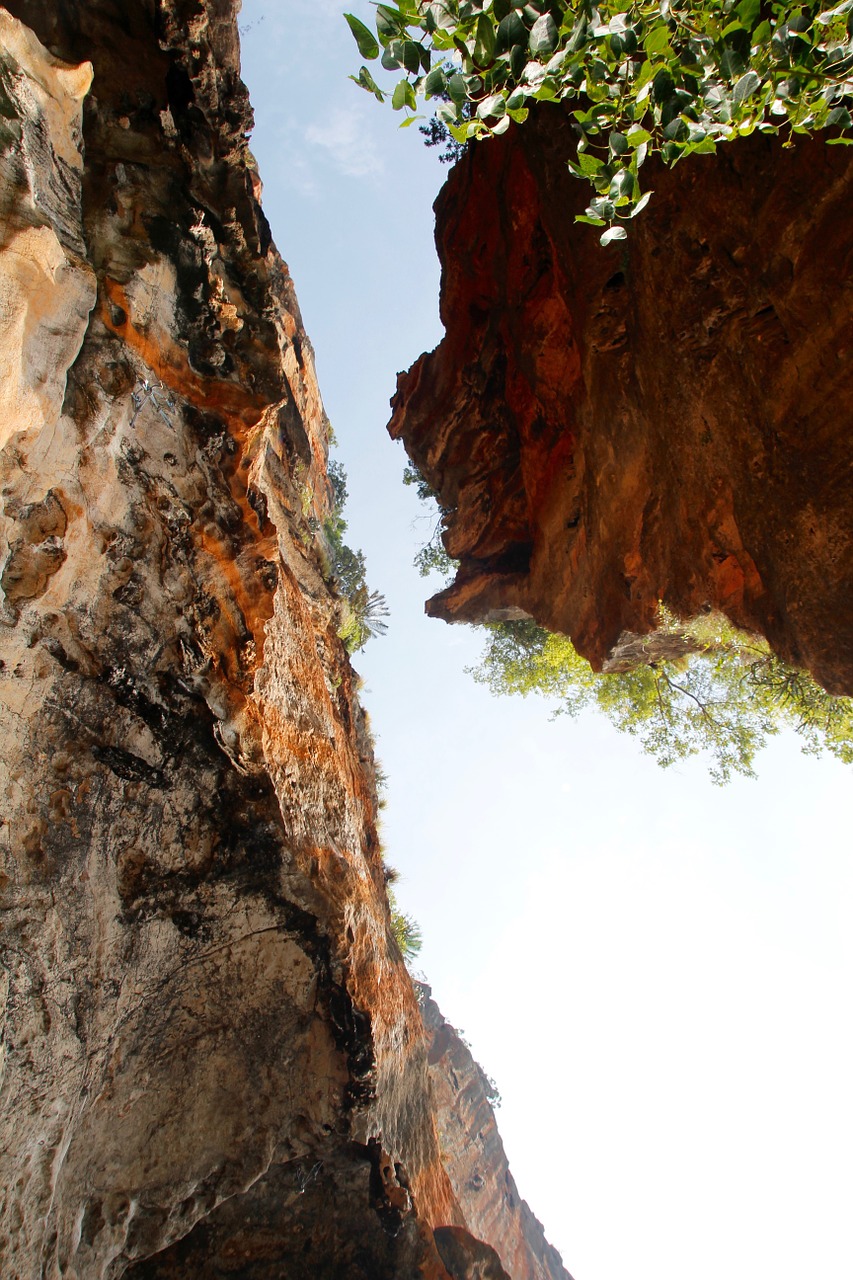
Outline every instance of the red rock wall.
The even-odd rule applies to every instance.
[[[834,693],[853,692],[853,241],[853,162],[848,149],[801,138],[792,149],[758,135],[666,171],[647,165],[646,182],[655,196],[622,243],[601,249],[595,229],[573,223],[589,194],[564,166],[573,142],[560,108],[549,107],[497,140],[475,145],[453,170],[436,204],[445,339],[401,378],[390,425],[448,509],[447,549],[462,562],[455,583],[429,603],[429,611],[448,620],[480,620],[524,613],[569,636],[600,667],[622,632],[650,630],[659,598],[686,616],[709,606],[722,609],[738,624],[765,634],[784,658],[811,669]]]

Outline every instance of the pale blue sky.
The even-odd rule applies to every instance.
[[[244,71],[258,117],[254,141],[274,237],[293,274],[328,410],[350,478],[350,541],[367,552],[370,583],[385,593],[391,608],[390,632],[356,657],[389,786],[383,833],[389,860],[404,872],[398,898],[420,921],[426,939],[420,962],[446,1015],[461,1027],[504,1096],[499,1120],[517,1182],[577,1280],[849,1280],[853,1273],[850,1206],[853,1201],[853,1038],[850,1015],[853,898],[851,773],[835,762],[803,758],[795,740],[778,741],[759,760],[760,779],[715,789],[699,763],[664,772],[595,716],[553,722],[539,700],[495,700],[463,672],[481,651],[477,633],[424,618],[425,586],[410,565],[427,527],[413,492],[401,485],[404,455],[384,434],[396,374],[441,338],[431,204],[445,173],[419,138],[345,78],[360,62],[337,0],[247,0],[243,7]],[[355,1],[350,8],[367,19],[371,6]]]

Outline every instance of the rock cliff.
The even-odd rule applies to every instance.
[[[390,431],[400,439],[446,509],[446,549],[462,562],[454,584],[430,601],[429,612],[454,622],[529,615],[568,636],[597,667],[604,663],[622,633],[650,631],[660,598],[684,616],[719,607],[739,625],[765,634],[784,659],[809,668],[833,693],[853,693],[853,240],[850,230],[853,166],[848,149],[801,137],[792,148],[758,135],[645,177],[655,196],[622,244],[601,249],[595,229],[573,223],[589,193],[565,168],[572,137],[559,107],[542,107],[522,128],[470,149],[453,170],[436,204],[445,339],[400,379]]]
[[[428,1062],[439,1125],[439,1135],[444,1163],[457,1196],[466,1207],[466,1219],[476,1235],[494,1245],[513,1280],[571,1280],[556,1249],[548,1243],[541,1225],[519,1193],[504,1152],[493,1104],[496,1099],[495,1087],[476,1062],[467,1043],[442,1014],[427,984],[416,984],[423,1017],[430,1038]]]
[[[443,1166],[429,1082],[428,1043],[411,982],[392,938],[378,841],[372,748],[314,531],[327,513],[327,425],[291,280],[272,243],[247,142],[252,117],[240,74],[232,0],[12,0],[0,13],[0,284],[4,321],[0,342],[0,692],[0,857],[2,1054],[0,1064],[0,1255],[7,1280],[233,1276],[390,1280],[506,1277],[493,1247],[478,1241]]]

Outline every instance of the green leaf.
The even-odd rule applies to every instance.
[[[500,53],[505,52],[520,44],[526,47],[528,40],[528,32],[521,17],[516,11],[512,12],[500,21],[496,33],[496,51]]]
[[[624,227],[618,226],[612,226],[605,231],[600,238],[601,245],[605,246],[614,241],[627,239],[627,233]]]
[[[654,25],[643,40],[643,46],[647,54],[651,56],[657,54],[668,55],[672,53],[670,42],[670,34],[666,24]]]
[[[567,59],[569,55],[567,50],[563,49],[554,54],[546,65],[545,69],[547,75],[552,76],[558,75]]]
[[[649,191],[642,195],[633,207],[631,213],[632,218],[641,212],[646,206],[651,198],[653,192]]]
[[[461,74],[456,73],[447,80],[447,90],[452,101],[458,105],[460,105],[466,101],[468,96],[465,80]]]
[[[574,221],[577,223],[582,223],[598,227],[606,226],[604,219],[584,215],[576,215]]]
[[[380,37],[392,38],[401,34],[406,31],[406,19],[404,15],[390,6],[380,4],[377,8],[376,23]]]
[[[366,67],[361,66],[358,77],[350,75],[349,77],[352,81],[367,91],[373,93],[379,102],[384,102],[386,95],[378,86]]]
[[[539,85],[533,96],[540,101],[555,101],[559,99],[559,89],[557,84],[552,78],[546,77]]]
[[[358,18],[351,14],[345,12],[344,16],[356,41],[361,56],[369,60],[375,60],[379,55],[379,44],[371,31]]]
[[[520,80],[527,62],[527,50],[526,39],[524,44],[515,44],[512,49],[510,55],[510,68],[512,77],[516,81]]]
[[[734,86],[733,95],[732,94],[734,106],[739,106],[761,86],[761,79],[754,71],[750,70],[740,77]]]
[[[438,96],[446,92],[447,84],[445,73],[441,67],[435,67],[426,77],[424,83],[424,91],[427,97]]]
[[[645,86],[652,79],[656,69],[652,61],[648,60],[643,62],[639,74],[635,83],[635,89],[639,90]]]
[[[675,86],[673,79],[668,70],[662,69],[654,76],[653,85],[653,90],[655,101],[660,104],[665,102],[672,96]]]
[[[626,154],[631,146],[626,136],[618,131],[613,131],[609,137],[609,143],[610,149],[614,155],[619,156]]]
[[[734,80],[742,75],[745,70],[745,60],[739,49],[727,46],[720,59],[720,69],[723,75],[728,79]]]
[[[615,216],[615,205],[608,197],[600,197],[592,200],[586,212],[592,216],[599,216],[607,220],[612,220]]]
[[[608,193],[611,199],[617,201],[623,198],[630,198],[633,193],[635,179],[633,174],[628,170],[622,170],[615,175],[611,181]]]
[[[483,67],[490,65],[494,59],[496,46],[496,34],[494,25],[485,13],[481,15],[477,22],[475,43],[473,57],[478,66]]]
[[[453,30],[456,24],[456,18],[443,0],[433,0],[426,11],[427,29],[433,33],[447,32]]]
[[[588,176],[593,175],[601,171],[605,166],[604,161],[586,151],[578,153],[578,166],[582,174]]]
[[[559,33],[555,23],[550,13],[545,13],[535,21],[530,31],[529,42],[530,53],[535,57],[540,57],[545,54],[552,54],[555,50],[559,41]]]
[[[488,117],[503,117],[506,113],[506,100],[502,94],[495,94],[482,101],[478,104],[476,114],[479,119],[484,120]]]
[[[417,75],[421,68],[421,64],[419,47],[417,43],[407,39],[403,44],[402,57],[403,64],[408,72],[413,75]]]
[[[636,148],[651,141],[652,135],[645,129],[639,126],[635,126],[628,131],[627,140],[632,148]]]
[[[744,26],[748,31],[752,31],[760,15],[761,4],[761,0],[741,0],[736,6],[734,11],[741,20]]]
[[[392,98],[392,106],[393,110],[398,111],[409,103],[409,93],[414,97],[410,84],[407,80],[401,80],[395,87]]]

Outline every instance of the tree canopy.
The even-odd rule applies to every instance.
[[[659,628],[652,636],[635,639],[626,657],[608,672],[596,674],[565,636],[547,632],[530,620],[487,625],[488,643],[480,665],[471,672],[495,694],[538,694],[557,702],[556,714],[576,715],[588,706],[600,710],[621,731],[634,735],[663,768],[698,753],[708,757],[711,776],[720,785],[736,774],[753,777],[755,756],[782,727],[790,727],[801,736],[805,753],[818,754],[825,750],[846,763],[853,763],[853,699],[831,696],[805,672],[782,662],[762,639],[736,629],[720,614],[710,614],[684,624],[662,608]]]
[[[603,228],[602,243],[626,237],[624,222],[640,212],[652,193],[641,191],[640,169],[650,152],[659,152],[667,165],[691,154],[714,152],[718,144],[755,132],[806,134],[832,128],[829,143],[853,143],[850,101],[853,96],[853,0],[825,8],[821,4],[767,3],[760,0],[399,0],[397,5],[377,4],[374,32],[352,14],[345,15],[362,56],[392,73],[403,72],[392,91],[382,90],[365,64],[353,79],[382,102],[389,95],[394,110],[416,112],[419,96],[439,102],[436,114],[458,144],[506,131],[512,122],[523,124],[533,101],[567,103],[577,137],[577,152],[566,161],[573,173],[589,182],[595,192],[581,220]]]

